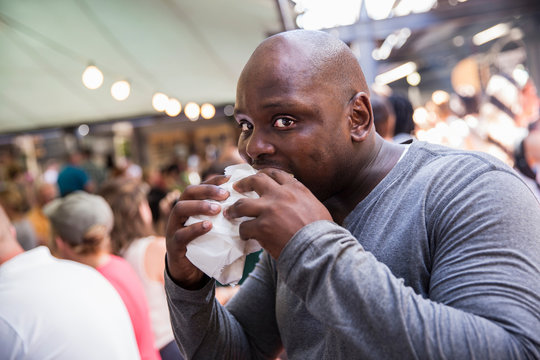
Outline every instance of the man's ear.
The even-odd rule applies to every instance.
[[[349,104],[349,118],[351,135],[352,141],[361,142],[366,138],[370,132],[373,122],[372,110],[369,99],[368,94],[364,92],[359,92],[354,95]]]

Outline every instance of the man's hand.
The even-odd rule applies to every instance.
[[[224,176],[218,176],[201,185],[189,186],[182,194],[172,211],[167,224],[166,235],[167,256],[169,273],[174,281],[181,286],[187,289],[197,289],[205,285],[200,283],[203,279],[204,273],[192,264],[185,255],[187,251],[186,247],[189,242],[206,233],[213,227],[211,221],[204,221],[187,226],[183,225],[190,216],[201,215],[217,215],[222,208],[218,205],[204,200],[211,200],[222,201],[229,197],[229,193],[217,186],[226,182],[228,178]]]
[[[332,220],[330,213],[322,203],[302,184],[291,175],[281,170],[268,168],[260,171],[256,174],[240,180],[234,184],[234,189],[241,193],[251,191],[257,192],[261,198],[255,199],[244,198],[239,200],[224,211],[224,215],[229,218],[236,218],[244,216],[255,217],[255,219],[244,221],[240,226],[240,237],[245,240],[250,239],[256,239],[261,245],[273,258],[278,259],[282,250],[294,234],[307,224],[320,220]]]

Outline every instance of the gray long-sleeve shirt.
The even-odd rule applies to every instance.
[[[540,206],[530,191],[510,168],[484,154],[463,152],[415,141],[404,157],[372,192],[349,214],[342,227],[327,221],[318,221],[303,228],[290,240],[276,262],[266,253],[238,294],[224,308],[214,299],[213,280],[199,291],[188,291],[176,286],[166,274],[166,286],[175,336],[187,358],[219,359],[226,358],[274,358],[283,345],[290,359],[489,359],[540,358]]]

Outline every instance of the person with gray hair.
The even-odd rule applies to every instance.
[[[222,176],[185,190],[170,215],[167,230],[166,288],[175,336],[187,359],[274,359],[283,349],[290,359],[539,359],[540,351],[540,204],[513,169],[487,154],[459,150],[420,141],[402,145],[385,140],[375,132],[369,92],[358,61],[347,45],[329,34],[315,31],[299,30],[277,34],[263,41],[250,57],[238,80],[234,116],[241,131],[237,147],[242,157],[259,172],[234,183],[234,190],[243,193],[255,190],[259,198],[242,198],[225,209],[219,204],[230,195],[218,186],[228,180]],[[224,308],[214,299],[215,283],[186,258],[186,244],[213,229],[209,220],[186,225],[186,220],[193,215],[216,215],[221,211],[231,220],[247,217],[238,227],[241,239],[256,239],[265,250],[255,269]]]
[[[0,359],[56,359],[61,360],[84,359],[117,359],[130,360],[139,358],[136,341],[127,311],[117,292],[100,274],[90,267],[70,261],[60,260],[52,256],[47,247],[41,246],[25,252],[15,237],[15,232],[3,209],[0,206]]]

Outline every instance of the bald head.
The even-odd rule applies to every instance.
[[[347,101],[355,94],[359,92],[369,93],[361,67],[356,58],[347,45],[340,40],[324,32],[304,30],[296,30],[277,34],[266,39],[257,47],[245,67],[240,77],[239,84],[247,78],[260,75],[274,68],[279,68],[284,71],[298,84],[324,84],[333,88],[333,96],[347,97]]]

